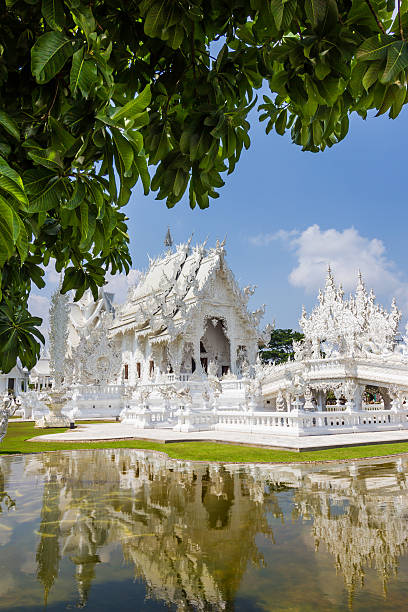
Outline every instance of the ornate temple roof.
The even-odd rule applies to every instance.
[[[391,352],[395,349],[401,313],[393,299],[390,312],[377,303],[373,290],[367,291],[360,272],[355,294],[346,299],[341,286],[336,287],[334,278],[329,267],[324,290],[319,292],[317,305],[308,316],[304,308],[299,323],[305,337],[304,341],[297,345],[297,351],[303,353],[297,357],[319,357],[321,349],[327,357],[336,354],[345,354],[352,355],[372,353],[382,354]]]
[[[190,318],[193,310],[198,304],[215,273],[221,270],[226,285],[234,296],[234,305],[239,309],[246,324],[255,331],[259,322],[261,312],[249,313],[246,307],[249,298],[253,291],[252,288],[240,289],[231,271],[225,261],[225,242],[217,242],[214,248],[206,249],[206,243],[198,244],[192,247],[191,240],[179,245],[174,249],[150,261],[149,269],[142,277],[138,285],[130,289],[126,301],[116,314],[111,330],[113,334],[122,333],[130,329],[157,336],[180,334],[187,324],[187,311]],[[213,298],[216,303],[220,296],[214,295]]]

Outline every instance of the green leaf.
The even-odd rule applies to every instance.
[[[365,40],[363,44],[358,48],[356,55],[357,60],[362,61],[370,61],[382,59],[386,58],[389,47],[393,45],[395,41],[392,37],[388,36],[374,36]]]
[[[51,116],[50,116],[48,120],[48,124],[51,130],[53,136],[52,143],[55,149],[58,149],[64,153],[67,151],[75,144],[76,140],[62,125]]]
[[[97,208],[99,214],[104,204],[104,200],[103,191],[100,185],[97,180],[87,179],[87,185],[90,193],[91,199],[95,204]]]
[[[92,12],[91,6],[84,3],[78,4],[77,10],[73,10],[72,13],[74,20],[80,27],[84,32],[87,40],[91,40],[91,35],[95,32],[96,28],[96,22]]]
[[[172,28],[172,29],[170,34],[167,40],[167,44],[173,49],[178,49],[183,41],[185,36],[185,32],[183,27],[181,25],[177,25]]]
[[[97,66],[91,57],[86,57],[85,48],[83,47],[73,54],[72,64],[70,74],[70,88],[72,95],[77,95],[78,88],[86,99],[89,97],[90,93],[94,90],[95,86],[98,81],[97,74]]]
[[[150,84],[144,88],[144,90],[136,98],[130,101],[125,105],[123,107],[119,108],[113,113],[111,118],[116,122],[124,119],[128,120],[132,119],[146,109],[151,101],[151,97]]]
[[[20,134],[19,129],[17,124],[5,111],[0,109],[0,125],[12,136],[17,140],[21,139],[20,138]]]
[[[65,24],[65,18],[63,6],[61,0],[42,0],[42,14],[45,19],[50,27],[55,30],[62,30]]]
[[[29,209],[30,212],[34,212],[47,211],[54,208],[58,208],[61,204],[62,196],[62,188],[64,179],[61,177],[54,177],[48,182],[43,190],[30,202]]]
[[[56,151],[38,151],[36,152],[32,151],[28,151],[28,156],[35,164],[54,171],[55,172],[62,171],[63,167],[59,153]]]
[[[122,135],[118,129],[112,128],[112,133],[113,137],[118,153],[122,160],[124,166],[125,172],[125,176],[129,173],[132,167],[134,156],[133,148],[130,144]]]
[[[323,80],[331,71],[331,69],[329,65],[325,63],[321,62],[316,66],[315,71],[316,76],[319,80]]]
[[[2,371],[6,373],[10,371],[16,364],[17,358],[21,360],[22,365],[30,369],[35,365],[40,353],[40,344],[36,341],[35,337],[44,342],[44,338],[37,328],[42,323],[42,319],[38,317],[32,317],[23,304],[19,301],[14,302],[4,301],[0,306],[0,358]]]
[[[78,207],[82,203],[84,199],[86,194],[86,190],[83,182],[77,179],[74,187],[73,193],[69,201],[63,204],[63,207],[72,210]]]
[[[88,204],[85,200],[84,202],[82,202],[80,206],[81,228],[81,239],[82,243],[86,238],[88,233]]]
[[[379,76],[382,71],[382,67],[383,65],[382,61],[377,61],[370,63],[368,68],[363,77],[362,82],[363,86],[366,91],[377,81]],[[365,66],[367,65],[363,64]]]
[[[287,120],[287,111],[285,108],[279,115],[279,116],[275,124],[275,127],[276,131],[279,135],[283,135],[285,132]]]
[[[167,11],[168,9],[166,0],[162,0],[161,2],[154,2],[150,8],[146,16],[144,24],[144,31],[148,36],[160,38],[160,35],[167,21]]]
[[[148,169],[146,158],[142,155],[138,155],[140,156],[135,157],[135,163],[141,178],[144,190],[144,195],[148,195],[150,188],[150,175]]]
[[[0,155],[0,187],[12,195],[16,198],[18,202],[24,206],[28,205],[28,200],[25,192],[23,182],[19,174],[12,169],[4,159]]]
[[[13,211],[15,219],[18,224],[18,235],[16,241],[16,246],[20,256],[22,262],[24,262],[28,254],[28,238],[26,229],[23,222],[16,212]]]
[[[281,28],[284,11],[284,2],[281,1],[283,0],[271,0],[271,11],[275,21],[276,27],[279,31]]]
[[[13,212],[11,208],[1,196],[0,198],[0,267],[2,267],[7,260],[14,254],[14,225]]]
[[[31,50],[31,70],[38,83],[43,84],[48,82],[60,72],[66,62],[73,54],[73,46],[72,41],[60,32],[52,31],[44,34],[36,41]]]
[[[53,172],[47,169],[43,168],[36,168],[26,171],[23,175],[23,181],[25,190],[28,195],[38,194],[45,186],[49,179],[55,176]]]
[[[404,41],[395,41],[388,49],[386,66],[383,74],[380,80],[383,83],[388,83],[395,81],[400,72],[408,66],[408,44]]]
[[[338,12],[336,0],[305,0],[305,9],[306,15],[314,29],[321,33],[326,33],[332,29],[337,22],[338,18]]]

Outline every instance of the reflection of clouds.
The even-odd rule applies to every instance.
[[[8,570],[2,563],[2,570],[0,574],[0,593],[2,597],[3,597],[10,592],[16,588],[15,580],[10,570]]]
[[[9,529],[0,529],[0,546],[4,546],[8,544],[11,540],[12,534],[12,530],[11,528]],[[2,528],[5,525],[1,525]]]
[[[37,565],[36,560],[35,553],[31,551],[27,551],[25,555],[25,559],[23,564],[22,564],[20,568],[21,572],[25,573],[26,574],[31,574],[35,575],[37,570]]]

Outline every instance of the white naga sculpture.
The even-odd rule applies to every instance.
[[[3,397],[0,406],[0,442],[2,441],[7,432],[9,418],[21,407],[21,402],[20,398],[14,398],[13,396],[6,393]]]

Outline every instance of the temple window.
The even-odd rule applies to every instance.
[[[138,362],[136,364],[137,377],[140,378],[141,378],[141,364],[142,363]]]
[[[149,375],[152,376],[154,372],[154,362],[152,359],[149,363]]]
[[[124,379],[127,380],[128,380],[129,376],[129,368],[128,364],[125,364],[124,367]]]

